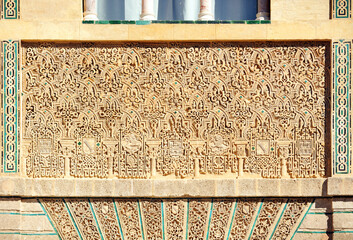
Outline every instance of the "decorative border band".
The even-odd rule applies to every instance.
[[[18,112],[17,108],[18,104],[18,92],[19,88],[18,83],[18,73],[19,75],[18,67],[18,63],[19,41],[8,40],[8,41],[1,41],[2,69],[2,75],[3,77],[2,82],[3,122],[3,129],[2,133],[3,143],[2,141],[3,148],[2,157],[3,155],[2,164],[2,171],[6,173],[14,173],[18,172]]]
[[[2,0],[2,18],[5,19],[19,19],[19,6],[20,0]]]
[[[350,174],[351,156],[351,149],[350,145],[351,139],[351,76],[351,54],[352,40],[341,40],[333,42],[333,116],[333,174]]]
[[[332,18],[351,18],[351,0],[333,0],[332,3]]]

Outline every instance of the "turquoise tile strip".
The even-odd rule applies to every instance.
[[[3,0],[3,14],[2,14],[4,19],[18,19],[19,17],[19,1],[21,0]]]
[[[164,204],[162,199],[161,201],[161,213],[162,217],[161,215],[162,220],[161,218],[162,224],[162,230],[163,240],[165,240],[165,231],[164,216]]]
[[[341,40],[333,43],[333,110],[334,118],[333,125],[334,129],[333,134],[333,144],[334,148],[333,155],[333,174],[349,174],[350,172],[351,151],[350,147],[351,135],[351,83],[351,41]]]
[[[101,240],[104,240],[104,237],[102,233],[97,219],[96,216],[95,212],[92,206],[92,204],[89,198],[88,201],[88,202],[94,218],[98,229],[99,233],[101,237]]]
[[[19,232],[0,232],[0,235],[21,235],[21,233]]]
[[[187,199],[187,214],[186,223],[186,227],[185,232],[186,230],[186,235],[185,239],[188,239],[188,227],[189,213],[189,199]]]
[[[252,227],[251,231],[249,235],[248,240],[250,240],[255,226],[259,215],[261,211],[263,205],[264,199],[262,199],[257,213],[255,220]]]
[[[210,209],[209,219],[207,231],[206,240],[208,240],[209,236],[210,227],[212,218],[213,204],[213,200],[212,198]]]
[[[137,203],[138,207],[138,213],[141,227],[142,239],[145,240],[144,233],[143,223],[142,218],[140,205],[140,201],[138,199]]]
[[[231,222],[229,228],[228,234],[227,236],[227,240],[229,240],[230,233],[232,228],[234,218],[237,206],[238,200],[237,198],[235,201],[235,205],[233,211]]]
[[[4,145],[3,152],[3,171],[6,173],[14,173],[18,172],[18,114],[17,110],[18,104],[18,58],[19,42],[17,41],[8,40],[2,42],[3,58],[3,64],[2,68],[3,72],[3,106],[4,110],[3,117],[3,141]]]
[[[333,0],[332,6],[333,8],[332,12],[333,14],[333,18],[351,18],[351,4],[352,6],[351,0]]]
[[[278,226],[278,224],[279,224],[286,209],[287,205],[289,201],[289,200],[288,198],[287,202],[286,202],[284,207],[278,220],[275,226],[269,239],[270,240],[272,239],[275,232]]]
[[[114,208],[116,215],[119,226],[120,231],[122,239],[123,240],[124,240],[124,237],[122,229],[120,220],[117,209],[115,200],[113,200]]]
[[[41,207],[43,211],[50,223],[56,233],[56,234],[59,238],[60,240],[62,239],[59,234],[52,221],[47,213],[47,212],[42,204],[38,198],[37,200]]]
[[[14,215],[29,216],[44,216],[47,214],[43,213],[27,213],[11,212],[0,212],[0,215]]]
[[[295,231],[292,236],[290,240],[292,240],[300,227],[305,218],[310,210],[315,200],[314,198],[307,210],[305,214],[301,220]]]

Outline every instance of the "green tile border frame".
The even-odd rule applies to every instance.
[[[18,125],[18,119],[19,115],[18,110],[19,94],[18,96],[19,88],[19,49],[20,45],[19,41],[8,40],[1,42],[1,57],[2,93],[3,110],[2,121],[2,143],[3,147],[2,154],[2,172],[7,173],[17,173],[19,169],[18,164]]]
[[[352,16],[352,0],[331,0],[332,2],[332,18],[339,19],[344,19],[351,18]]]
[[[272,22],[269,20],[222,20],[202,21],[171,21],[173,20],[163,21],[155,20],[151,21],[137,20],[136,21],[130,20],[129,21],[125,20],[101,20],[93,21],[89,20],[91,21],[84,21],[81,23],[86,24],[124,24],[139,25],[160,24],[269,24]]]
[[[20,10],[20,0],[1,0],[2,2],[2,13],[1,15],[3,19],[19,19],[20,13],[19,8]]]
[[[351,58],[352,40],[339,40],[332,43],[332,59],[333,87],[332,85],[333,99],[332,103],[333,107],[333,140],[332,144],[333,148],[333,175],[340,174],[348,174],[352,171],[350,170],[351,160],[351,85]]]

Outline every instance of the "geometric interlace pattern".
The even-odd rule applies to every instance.
[[[235,177],[245,175],[269,178],[294,177],[302,178],[326,176],[325,156],[329,156],[325,147],[325,139],[329,140],[326,121],[329,71],[327,58],[329,49],[327,43],[275,43],[265,42],[261,43],[141,43],[107,44],[81,43],[77,44],[43,43],[23,43],[22,48],[22,124],[21,155],[25,159],[27,176],[36,178],[45,177],[97,177],[138,178],[165,177],[179,178],[221,175]]]

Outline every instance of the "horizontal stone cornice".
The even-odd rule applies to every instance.
[[[99,179],[33,179],[14,177],[2,177],[0,180],[0,196],[4,197],[8,196],[31,197],[118,197],[163,198],[200,197],[204,198],[211,197],[317,197],[340,196],[353,196],[353,178],[349,178],[307,179],[206,179],[196,180],[192,179],[184,180],[159,180]]]

